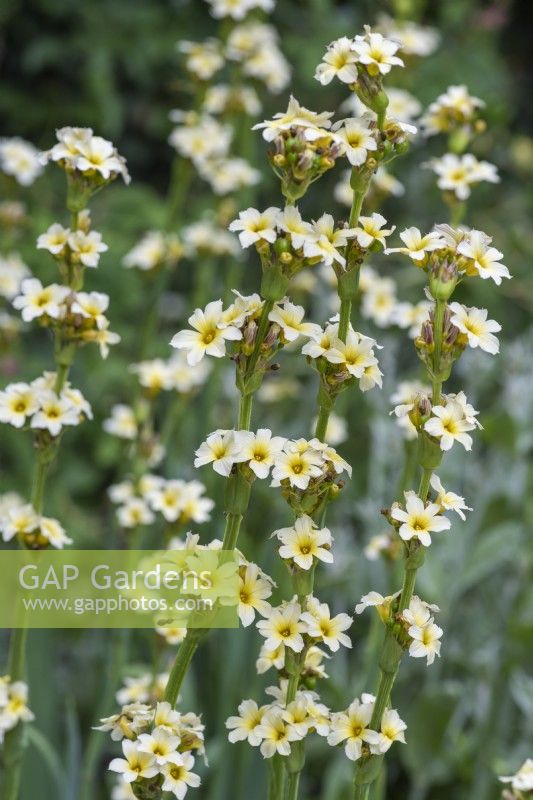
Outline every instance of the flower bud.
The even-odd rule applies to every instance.
[[[437,261],[433,264],[429,279],[429,290],[432,296],[435,300],[446,301],[451,297],[456,286],[458,278],[457,267],[454,261],[449,261],[445,260],[441,262]]]

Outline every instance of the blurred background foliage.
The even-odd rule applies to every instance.
[[[493,800],[501,795],[495,775],[514,771],[531,752],[533,725],[533,607],[531,525],[533,518],[533,380],[531,179],[533,172],[532,59],[527,0],[371,1],[279,0],[272,18],[294,72],[290,90],[308,107],[334,110],[346,95],[339,83],[323,88],[312,77],[328,41],[357,32],[381,11],[404,11],[440,29],[442,41],[435,55],[415,62],[397,81],[416,95],[425,107],[451,83],[464,83],[487,102],[487,132],[476,141],[476,154],[499,165],[502,183],[474,190],[466,222],[490,233],[515,279],[497,289],[479,280],[458,299],[486,308],[503,325],[501,357],[467,352],[451,388],[463,387],[484,421],[472,454],[452,452],[440,477],[475,507],[465,523],[454,523],[454,533],[434,544],[420,576],[420,594],[443,609],[438,621],[445,630],[442,659],[428,671],[422,662],[404,659],[393,702],[408,723],[408,746],[396,746],[387,761],[387,797],[414,800]],[[93,218],[109,247],[88,287],[110,293],[112,327],[123,337],[106,362],[87,349],[79,355],[72,377],[93,405],[95,419],[68,434],[47,490],[47,511],[60,519],[80,547],[123,546],[126,534],[117,530],[105,489],[128,471],[123,444],[100,431],[112,403],[127,401],[137,385],[127,366],[139,358],[142,322],[152,309],[150,278],[122,268],[121,259],[146,230],[163,227],[173,154],[168,142],[170,109],[191,107],[190,87],[175,42],[215,35],[218,27],[200,0],[6,0],[0,6],[2,87],[0,93],[2,136],[20,136],[43,148],[51,146],[55,127],[83,124],[112,139],[128,160],[132,186],[116,185],[94,199]],[[379,510],[394,499],[404,461],[404,442],[388,414],[397,380],[419,376],[415,355],[401,334],[376,329],[366,320],[359,327],[383,343],[384,392],[342,398],[350,439],[338,449],[354,466],[354,477],[328,519],[336,540],[336,566],[320,571],[319,593],[338,610],[352,611],[360,596],[372,588],[386,593],[399,582],[392,567],[363,558],[362,547],[383,528]],[[22,800],[76,800],[85,744],[110,661],[123,642],[111,632],[33,631],[30,640],[31,705],[38,717],[25,764]],[[223,723],[244,696],[259,699],[269,677],[255,677],[254,662],[260,638],[252,629],[213,633],[199,653],[183,691],[182,707],[203,712],[210,766],[197,797],[210,800],[264,796],[264,769],[257,750],[227,743]],[[193,478],[192,453],[209,429],[232,424],[235,397],[230,368],[208,382],[197,402],[181,401],[179,422],[165,464],[166,477]],[[418,167],[432,154],[444,152],[442,140],[414,146],[394,171],[407,188],[404,197],[387,200],[383,214],[400,228],[415,224],[423,230],[448,218],[432,175]],[[321,689],[326,704],[343,709],[359,691],[373,687],[380,630],[370,615],[355,620],[353,652],[337,654],[328,666],[331,678]],[[54,280],[54,263],[34,248],[36,235],[65,214],[61,171],[49,169],[30,190],[18,190],[29,207],[29,223],[16,247],[38,278]],[[285,435],[308,435],[315,410],[315,376],[289,354],[280,370],[301,378],[299,395],[274,406],[258,403],[254,419]],[[282,502],[258,486],[243,535],[242,550],[284,584],[267,535],[287,520]],[[319,740],[309,750],[302,799],[341,800],[347,797],[352,764]],[[197,263],[181,262],[157,311],[160,325],[148,356],[169,356],[168,340],[187,314]],[[32,379],[51,364],[51,343],[41,328],[29,326],[16,350],[0,360],[1,380]],[[32,461],[31,439],[2,425],[0,488],[28,494]],[[372,266],[398,280],[400,299],[419,300],[421,283],[416,271],[378,256]],[[260,135],[250,140],[251,161],[266,174],[252,201],[256,208],[277,203],[277,188],[267,168]],[[335,209],[338,217],[346,213],[332,198],[338,170],[304,198],[305,217]],[[194,178],[179,226],[195,220],[217,204],[204,183]],[[150,668],[155,644],[141,631],[130,636],[130,663]],[[206,473],[200,476],[220,505],[212,522],[204,526],[203,540],[221,535],[221,481]],[[221,295],[228,259],[208,264],[205,300]],[[110,797],[105,765],[112,751],[106,738],[94,800]],[[258,287],[258,266],[252,255],[237,286],[252,291]],[[296,296],[320,322],[328,315],[319,297]],[[285,107],[288,92],[266,102],[264,117]],[[374,800],[385,797],[385,783],[375,789]],[[170,411],[162,403],[160,421]]]

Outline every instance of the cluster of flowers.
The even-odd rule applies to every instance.
[[[37,319],[46,327],[60,327],[63,335],[71,342],[86,343],[92,342],[98,345],[102,358],[108,358],[109,346],[121,342],[119,334],[109,330],[109,321],[105,314],[109,305],[109,298],[107,294],[95,291],[88,292],[76,291],[67,286],[54,283],[44,286],[38,278],[27,278],[22,281],[19,294],[13,300],[13,306],[21,312],[22,319],[27,322]]]
[[[102,720],[98,730],[109,732],[113,741],[122,743],[123,758],[113,758],[109,765],[110,770],[119,774],[121,783],[153,791],[168,792],[182,800],[189,788],[197,788],[200,784],[200,778],[194,771],[195,755],[204,755],[204,727],[199,717],[193,713],[181,713],[173,709],[168,702],[157,702],[154,707],[141,700],[127,702],[118,713]],[[135,797],[133,790],[130,796]]]
[[[30,186],[39,176],[43,170],[43,165],[41,161],[39,151],[29,142],[18,137],[0,139],[0,168],[5,174],[13,177],[21,186]]]
[[[130,179],[125,160],[118,152],[111,142],[99,136],[95,136],[91,128],[64,127],[56,131],[57,143],[49,150],[41,154],[41,160],[44,165],[50,161],[58,163],[67,173],[78,173],[94,183],[103,185],[119,176],[123,177],[124,183],[129,183]]]
[[[457,199],[463,201],[471,195],[471,187],[481,182],[498,183],[500,179],[495,165],[485,160],[479,160],[471,153],[460,155],[453,153],[447,153],[441,157],[432,159],[427,165],[438,177],[437,184],[442,191],[454,194]]]
[[[436,656],[440,656],[441,640],[443,630],[435,624],[433,614],[439,611],[439,607],[434,604],[428,604],[414,594],[410,601],[409,606],[400,613],[397,612],[396,604],[399,594],[384,597],[377,592],[373,591],[362,597],[355,610],[357,614],[361,614],[366,608],[371,607],[375,608],[383,622],[387,624],[391,619],[400,624],[401,630],[400,635],[404,637],[404,646],[408,648],[409,655],[414,658],[426,658],[427,665],[432,665]]]
[[[22,498],[15,493],[2,496],[1,509],[0,530],[4,541],[9,541],[15,538],[29,549],[42,549],[50,546],[60,549],[72,542],[59,522],[55,519],[37,514],[30,504],[26,504]]]
[[[271,477],[273,486],[292,487],[303,491],[331,481],[338,475],[345,471],[351,476],[351,467],[333,448],[315,438],[308,441],[304,439],[289,440],[279,436],[272,436],[270,429],[260,429],[255,433],[250,431],[226,430],[219,430],[212,432],[196,451],[195,467],[212,464],[214,471],[223,476],[228,477],[236,464],[246,465],[256,478],[265,479]]]
[[[435,101],[430,104],[427,110],[420,119],[420,124],[425,135],[430,136],[442,133],[447,134],[458,129],[470,132],[477,121],[478,110],[483,108],[486,104],[479,98],[471,95],[465,85],[450,85],[443,94],[439,95]]]
[[[455,264],[459,278],[479,276],[483,279],[491,279],[499,286],[503,278],[510,278],[510,274],[506,266],[500,263],[504,254],[491,246],[492,238],[480,230],[451,227],[446,224],[437,224],[432,231],[424,236],[416,226],[408,228],[399,234],[405,246],[397,248],[386,248],[385,253],[399,253],[409,256],[416,266],[427,270],[435,260],[443,262],[447,259]]]
[[[122,261],[123,266],[127,268],[136,268],[142,271],[151,271],[163,266],[174,266],[183,255],[183,246],[180,240],[176,235],[154,230],[146,232],[138,243],[125,255]]]
[[[180,42],[179,49],[186,55],[186,67],[191,74],[203,81],[207,81],[224,68],[226,64],[238,64],[242,78],[260,82],[265,85],[269,92],[277,94],[286,87],[290,79],[290,66],[279,48],[277,31],[272,25],[253,19],[234,24],[225,42],[209,39],[203,42]],[[233,8],[224,13],[217,13],[217,17],[230,15],[242,21],[251,8],[251,2],[241,3],[232,3]],[[254,91],[250,92],[251,85],[244,83],[242,87],[247,90],[248,97],[239,97],[240,104],[245,103],[245,109],[249,114],[256,109],[259,101]],[[235,16],[235,9],[240,6],[240,15]],[[223,106],[221,110],[226,110],[228,106]],[[205,99],[209,106],[209,98]]]
[[[395,741],[404,742],[405,724],[393,708],[384,712],[379,732],[371,729],[369,725],[373,710],[375,699],[371,694],[363,694],[362,699],[356,698],[345,711],[331,712],[319,699],[319,694],[311,690],[299,690],[294,700],[286,704],[285,696],[287,681],[282,679],[281,688],[273,686],[266,689],[267,694],[274,696],[273,702],[260,706],[253,700],[244,700],[238,707],[239,715],[228,718],[225,725],[230,731],[228,737],[231,742],[247,741],[251,746],[258,747],[264,758],[268,759],[277,754],[284,757],[291,756],[291,746],[315,732],[332,746],[343,745],[347,758],[356,762],[364,751],[379,754],[385,753]]]
[[[233,115],[256,116],[261,108],[261,102],[252,81],[265,84],[268,91],[277,93],[287,86],[290,75],[289,66],[279,48],[276,30],[270,25],[254,19],[234,24],[224,41],[212,38],[200,42],[180,41],[177,48],[185,55],[185,67],[196,81],[201,81],[204,85],[229,65],[233,73],[232,84],[221,83],[209,86],[202,96],[202,104],[198,112],[173,111],[170,116],[177,125],[169,137],[169,142],[183,158],[190,159],[201,177],[209,183],[216,195],[224,195],[257,184],[261,174],[245,158],[232,156],[230,151],[234,132],[232,125],[219,122],[215,115],[227,117]],[[246,3],[218,3],[213,5],[213,13],[217,18],[229,16],[241,21],[257,4],[247,0]],[[235,74],[239,74],[239,81],[235,85]],[[266,9],[267,5],[264,1],[261,6]]]
[[[110,499],[117,507],[117,517],[122,527],[129,528],[152,523],[155,519],[155,513],[160,513],[167,522],[186,524],[191,520],[198,524],[209,520],[214,503],[210,498],[204,496],[205,486],[199,481],[185,481],[178,479],[167,480],[160,476],[147,473],[136,482],[129,480],[111,486],[108,491]]]
[[[180,123],[172,132],[169,138],[169,142],[181,156],[191,160],[201,177],[208,182],[215,193],[219,195],[224,195],[244,187],[255,185],[260,181],[260,172],[254,168],[243,158],[231,157],[229,153],[233,134],[231,126],[220,122],[212,116],[203,112],[199,114],[192,112],[185,114],[181,112],[172,112],[172,120]]]
[[[397,404],[394,409],[394,414],[399,418],[403,427],[410,431],[410,427],[404,422],[407,415],[412,425],[417,429],[422,429],[437,441],[442,451],[449,451],[457,440],[468,452],[472,448],[472,438],[468,433],[482,426],[477,419],[478,413],[468,401],[464,392],[443,394],[440,403],[432,406],[428,396],[424,392],[425,387],[407,383],[401,388],[408,402]]]
[[[163,391],[176,391],[183,394],[188,394],[204,384],[211,370],[207,361],[192,366],[183,353],[179,352],[167,359],[157,358],[144,361],[131,365],[130,370],[137,375],[140,385],[147,390],[150,395],[154,396]]]
[[[389,229],[383,228],[387,220],[380,214],[374,213],[369,216],[360,216],[358,227],[351,229],[344,226],[336,228],[333,216],[327,213],[311,223],[303,221],[297,207],[288,204],[283,211],[275,207],[271,207],[262,212],[252,208],[240,212],[239,217],[229,225],[231,231],[240,231],[239,240],[244,248],[255,244],[261,255],[271,261],[274,253],[291,275],[307,265],[322,262],[327,265],[338,264],[344,268],[347,262],[342,252],[350,240],[354,240],[361,251],[378,250],[385,247],[386,238],[395,230],[394,226]]]
[[[208,216],[198,221],[186,226],[180,231],[180,239],[174,234],[158,231],[150,231],[143,235],[139,242],[127,253],[122,262],[125,268],[136,268],[142,271],[150,271],[166,266],[173,266],[183,257],[191,259],[197,256],[213,255],[238,257],[240,253],[239,248],[233,237],[214,220]]]
[[[6,732],[13,729],[20,722],[26,722],[34,720],[34,715],[29,708],[27,704],[28,698],[28,688],[27,684],[21,681],[12,682],[9,675],[0,676],[0,744],[2,743]]]
[[[338,323],[332,320],[318,335],[314,335],[302,349],[302,353],[314,361],[316,368],[328,382],[340,388],[342,384],[353,379],[358,380],[360,389],[364,392],[376,386],[382,386],[382,374],[378,365],[378,360],[375,355],[374,348],[379,347],[374,339],[357,332],[350,325],[345,343],[338,338]]]
[[[0,422],[9,424],[16,428],[23,428],[28,422],[32,429],[47,431],[51,437],[58,437],[64,426],[76,426],[87,418],[92,419],[91,407],[80,391],[71,387],[68,382],[58,395],[54,389],[57,374],[46,371],[42,376],[29,383],[18,382],[8,385],[0,394]]]

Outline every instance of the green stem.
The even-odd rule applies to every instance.
[[[283,761],[281,756],[275,754],[270,761],[270,765],[268,791],[268,800],[279,800],[283,797],[285,778],[285,770]]]
[[[370,788],[370,784],[355,784],[354,800],[368,800]]]
[[[339,338],[342,342],[346,342],[349,328],[352,304],[352,299],[341,299],[339,323],[339,333],[338,331]]]
[[[44,491],[46,480],[49,463],[38,457],[35,469],[31,495],[31,504],[38,515],[42,512],[44,495]]]
[[[375,702],[370,727],[374,729],[379,729],[383,714],[389,702],[391,693],[395,680],[397,672],[397,666],[396,671],[390,672],[381,671],[378,689]]]
[[[262,345],[264,341],[270,322],[268,317],[274,306],[274,301],[270,299],[265,299],[263,302],[263,307],[256,334],[254,347],[248,363],[246,373],[248,378],[252,375],[259,359]]]
[[[329,422],[330,412],[329,406],[319,406],[319,413],[316,425],[315,435],[320,441],[325,442],[326,440],[326,435]]]
[[[171,670],[164,694],[164,700],[170,703],[173,708],[176,704],[179,692],[189,666],[203,636],[208,631],[201,629],[190,629],[178,649],[177,655]]]
[[[248,430],[250,429],[253,401],[253,393],[248,394],[241,394],[239,406],[238,423],[238,430]]]
[[[288,779],[286,796],[286,800],[297,800],[298,796],[299,784],[300,779],[301,771],[290,773],[289,772]]]
[[[440,376],[440,369],[442,350],[443,327],[446,309],[446,302],[442,300],[436,300],[435,306],[433,330],[434,338],[433,365],[432,390],[432,401],[434,405],[439,403],[442,380]]]
[[[222,549],[225,550],[231,550],[235,548],[238,538],[243,517],[243,514],[229,512],[227,515],[226,524],[223,540]]]

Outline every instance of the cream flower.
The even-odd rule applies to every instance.
[[[260,708],[255,701],[251,700],[243,700],[238,707],[239,716],[230,716],[224,724],[229,731],[228,738],[230,742],[246,741],[252,746],[260,746],[262,739],[261,733],[257,731],[262,722],[266,709],[265,705]]]
[[[28,384],[19,382],[8,385],[5,390],[0,392],[0,422],[6,423],[10,424],[16,428],[21,428],[25,423],[27,418],[35,413],[39,407],[39,403],[36,391]]]
[[[155,520],[155,517],[145,501],[140,498],[133,497],[117,510],[117,517],[121,526],[125,528],[134,528],[138,526],[150,524]]]
[[[431,544],[431,533],[447,530],[452,526],[450,520],[440,515],[440,506],[433,503],[426,504],[413,492],[405,492],[405,511],[398,506],[391,509],[391,516],[402,523],[399,529],[399,535],[405,542],[417,537],[422,545],[427,546]]]
[[[337,364],[341,366],[345,369],[353,376],[359,379],[363,377],[366,368],[377,364],[377,360],[372,349],[375,342],[371,339],[360,334],[350,329],[345,343],[338,339],[330,350],[326,352],[325,357],[330,363]]]
[[[179,800],[183,800],[187,792],[189,787],[196,788],[201,785],[201,779],[197,774],[191,771],[194,766],[194,759],[190,752],[177,753],[177,752],[167,758],[168,759],[160,771],[164,778],[161,788],[162,792],[170,792]]]
[[[9,541],[16,536],[32,533],[39,527],[40,519],[33,508],[30,504],[20,505],[16,504],[13,508],[10,508],[0,521],[0,527],[2,531],[2,536],[4,541]]]
[[[162,727],[155,727],[150,734],[146,733],[141,734],[138,738],[138,748],[140,752],[151,754],[155,759],[157,765],[161,766],[167,763],[168,757],[174,753],[178,748],[180,744],[180,738]]]
[[[74,405],[63,395],[59,397],[52,391],[46,390],[38,394],[40,408],[33,416],[31,422],[31,427],[38,429],[46,429],[54,437],[58,436],[63,426],[70,426],[77,425],[79,421],[79,417],[78,412]]]
[[[43,287],[41,281],[35,278],[29,278],[22,281],[21,286],[21,294],[13,299],[13,306],[21,312],[22,319],[27,322],[44,315],[57,319],[61,317],[63,313],[62,305],[71,290],[67,287],[53,284]]]
[[[319,602],[315,597],[309,597],[307,603],[307,611],[302,614],[301,619],[307,626],[307,633],[312,637],[318,639],[328,646],[331,651],[336,652],[339,648],[341,644],[351,649],[352,645],[350,638],[344,633],[352,624],[353,620],[347,613],[340,613],[332,618],[328,604]]]
[[[355,230],[343,228],[335,229],[334,224],[334,219],[331,214],[325,213],[318,220],[313,222],[313,228],[315,235],[315,240],[309,240],[304,243],[304,255],[309,258],[320,257],[326,265],[331,265],[336,260],[341,266],[345,266],[346,260],[338,249],[345,247],[349,239],[356,235]]]
[[[433,159],[428,165],[438,177],[437,185],[441,190],[454,192],[459,200],[465,200],[470,196],[471,186],[482,181],[498,183],[500,179],[495,166],[485,161],[478,161],[473,154],[465,154],[461,156],[451,153],[447,153],[439,159]]]
[[[194,463],[195,468],[211,463],[215,472],[226,477],[230,474],[233,464],[244,460],[242,456],[241,443],[237,436],[235,431],[217,430],[209,435],[207,438],[195,452],[196,457]]]
[[[257,627],[261,635],[265,637],[265,647],[271,651],[282,645],[289,648],[298,653],[302,651],[304,644],[302,633],[306,632],[306,626],[301,620],[301,608],[298,602],[292,601],[271,609],[267,618],[257,622]]]
[[[381,720],[380,731],[375,740],[371,744],[371,752],[382,754],[388,751],[392,744],[396,741],[405,743],[405,737],[404,732],[408,726],[400,718],[398,712],[394,709],[386,709]]]
[[[277,221],[277,226],[290,235],[292,246],[297,250],[304,246],[305,242],[312,241],[316,238],[313,226],[309,223],[302,220],[301,214],[298,208],[292,205],[287,205],[280,214]]]
[[[476,230],[472,230],[457,244],[457,252],[473,262],[472,266],[475,273],[484,279],[491,278],[499,286],[503,278],[510,278],[511,276],[507,267],[499,262],[503,259],[503,254],[495,248],[490,246],[491,238],[481,231]]]
[[[239,238],[242,247],[246,248],[260,241],[265,241],[269,243],[274,243],[277,237],[276,227],[280,213],[280,209],[276,207],[270,207],[262,212],[250,207],[244,211],[240,211],[238,219],[233,220],[228,227],[231,232],[240,231]]]
[[[270,613],[271,607],[266,599],[272,595],[272,586],[270,581],[264,575],[256,564],[248,563],[245,567],[239,570],[238,603],[238,614],[241,622],[244,627],[249,626],[255,619],[255,612],[258,611],[261,615],[266,616]]]
[[[369,152],[377,150],[377,142],[367,119],[348,118],[334,126],[336,141],[341,142],[345,150],[346,157],[352,166],[360,166],[365,163]]]
[[[321,63],[317,66],[314,77],[323,85],[327,85],[336,77],[343,83],[350,84],[356,82],[358,74],[356,64],[358,58],[352,49],[352,40],[347,37],[342,37],[329,44],[325,54]]]
[[[242,460],[247,462],[251,470],[255,473],[256,477],[262,479],[267,478],[271,468],[276,458],[282,451],[287,440],[283,437],[273,437],[272,432],[268,429],[259,429],[256,434],[244,431],[240,433],[241,454]]]
[[[361,757],[363,743],[376,742],[377,734],[369,728],[373,710],[373,703],[369,702],[361,703],[359,699],[355,699],[345,712],[332,713],[330,724],[330,732],[328,736],[328,744],[335,746],[344,742],[346,755],[351,761],[356,761]]]
[[[138,431],[138,426],[134,411],[131,407],[124,404],[115,404],[111,410],[111,416],[103,422],[103,429],[108,433],[124,439],[132,440],[136,438]]]
[[[92,319],[98,329],[104,329],[108,321],[105,316],[109,303],[109,295],[99,292],[94,291],[90,292],[77,292],[71,305],[71,311],[82,316],[87,319]]]
[[[303,490],[307,488],[311,479],[320,475],[322,471],[320,467],[323,463],[323,457],[318,453],[310,449],[304,452],[302,452],[286,445],[283,452],[275,459],[272,475],[273,480],[271,485],[275,486],[284,480],[288,480],[291,485]]]
[[[456,440],[461,443],[468,452],[472,448],[472,437],[467,433],[476,427],[475,422],[466,417],[463,405],[455,399],[448,399],[445,405],[432,406],[432,416],[424,425],[425,431],[434,437],[440,439],[440,446],[443,451],[450,450]]]
[[[13,177],[21,186],[30,186],[42,172],[43,168],[39,156],[39,152],[31,143],[24,140],[19,137],[0,138],[0,168],[4,173]]]
[[[68,244],[72,252],[74,260],[78,261],[86,267],[97,268],[101,253],[107,251],[108,247],[102,240],[101,234],[95,231],[85,232],[78,230],[69,234],[68,239]]]
[[[70,229],[64,227],[58,223],[54,223],[49,227],[47,231],[39,236],[37,240],[37,249],[45,249],[54,255],[59,255],[64,249],[68,241],[69,236],[71,232]]]
[[[409,655],[416,658],[422,657],[426,657],[428,666],[432,664],[436,656],[440,656],[440,652],[441,644],[440,639],[444,631],[430,619],[426,624],[420,627],[415,625],[409,627],[408,632],[412,639],[409,649]]]
[[[469,346],[473,348],[479,347],[483,350],[491,354],[495,354],[499,352],[499,342],[497,338],[494,334],[501,330],[501,326],[494,320],[487,319],[488,313],[486,309],[481,309],[473,307],[467,307],[457,302],[453,302],[448,306],[452,312],[451,321],[461,332],[467,336]]]
[[[121,174],[126,182],[130,180],[126,169],[124,160],[120,158],[111,142],[99,136],[92,136],[87,140],[81,141],[78,146],[79,155],[76,160],[76,168],[82,172],[96,172],[100,174],[104,180],[108,180],[115,175]]]
[[[300,336],[305,336],[313,338],[320,334],[320,326],[314,323],[307,323],[303,321],[304,313],[304,308],[294,304],[287,300],[282,304],[277,304],[268,315],[268,319],[280,326],[285,340],[289,342],[295,341]]]
[[[278,551],[282,559],[292,560],[302,569],[307,570],[312,567],[314,558],[324,562],[332,563],[333,559],[331,552],[332,536],[328,528],[319,529],[310,516],[304,514],[297,519],[293,527],[276,530],[272,535],[277,537],[282,544]]]
[[[254,125],[253,130],[263,129],[263,139],[269,142],[274,140],[281,132],[289,130],[292,127],[300,127],[304,129],[304,137],[312,139],[317,138],[320,134],[318,129],[331,128],[330,118],[333,116],[333,112],[314,112],[300,105],[298,101],[291,95],[286,113],[281,112],[275,115],[273,119]]]
[[[370,216],[360,216],[358,222],[359,226],[355,230],[355,235],[360,246],[364,248],[368,248],[376,242],[385,247],[385,237],[389,236],[395,230],[395,226],[389,229],[383,229],[383,225],[388,221],[380,214],[375,212]]]
[[[199,363],[206,354],[219,358],[225,357],[226,349],[226,340],[235,341],[242,338],[241,331],[230,325],[225,325],[223,317],[222,300],[209,302],[204,310],[197,308],[188,320],[193,330],[183,330],[174,335],[170,343],[172,347],[187,350],[187,362],[192,366]]]
[[[358,63],[364,64],[371,75],[383,74],[382,75],[388,74],[393,66],[404,66],[402,59],[395,55],[400,46],[397,42],[384,38],[382,34],[378,33],[373,33],[368,29],[365,36],[356,36],[351,48],[357,55],[357,59]]]
[[[277,753],[282,756],[286,756],[290,755],[291,749],[291,742],[300,740],[302,738],[298,730],[284,719],[283,712],[281,708],[273,707],[265,712],[261,723],[257,729],[257,733],[261,736],[262,742],[260,749],[264,758],[270,758]]]
[[[429,604],[419,598],[418,596],[414,595],[410,600],[408,608],[404,609],[401,615],[404,620],[411,626],[424,627],[427,623],[431,621],[431,614],[440,610],[438,606],[434,604]]]
[[[124,781],[128,783],[132,783],[140,778],[153,778],[159,771],[154,757],[151,753],[140,752],[137,741],[123,740],[122,747],[125,758],[114,758],[109,765],[110,770],[121,774]]]
[[[396,253],[401,253],[409,256],[412,260],[417,261],[423,260],[428,252],[438,249],[446,247],[446,242],[442,239],[437,231],[431,232],[423,236],[418,228],[414,227],[410,227],[400,233],[400,237],[405,244],[405,247],[395,248],[386,248],[385,254]]]
[[[447,491],[443,486],[439,477],[434,473],[430,480],[430,484],[437,494],[435,501],[441,508],[441,510],[451,510],[456,512],[462,520],[466,519],[464,511],[470,511],[473,509],[467,506],[466,506],[464,498],[452,492]]]

